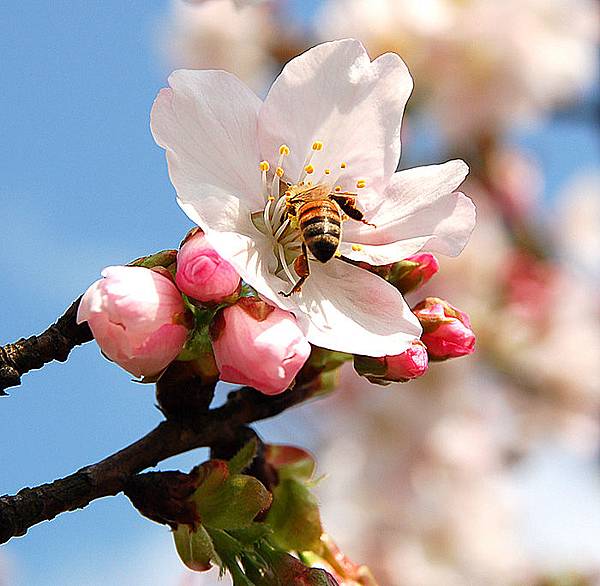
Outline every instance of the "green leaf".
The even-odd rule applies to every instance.
[[[243,446],[229,461],[228,465],[230,474],[238,474],[242,472],[247,468],[248,468],[256,456],[258,447],[258,443],[257,438],[253,438]]]
[[[241,543],[246,546],[252,545],[268,537],[272,532],[270,528],[264,523],[254,522],[247,527],[229,530],[228,533]]]
[[[269,511],[266,521],[273,531],[272,541],[279,547],[286,550],[306,550],[319,552],[320,548],[320,538],[322,531],[318,502],[315,497],[303,483],[293,478],[287,478],[280,481],[279,485],[273,489],[273,503]]]
[[[271,494],[256,478],[244,475],[235,475],[228,478],[218,490],[211,494],[205,494],[203,498],[196,501],[203,524],[212,528],[223,529],[237,529],[249,526],[259,512],[265,509],[270,505],[272,498]]]
[[[188,525],[182,524],[173,532],[176,549],[180,558],[185,565],[192,570],[197,571],[205,571],[209,569],[213,563],[221,565],[221,561],[214,548],[212,540],[204,528],[200,526],[193,531]]]

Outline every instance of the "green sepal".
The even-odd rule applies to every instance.
[[[190,569],[194,571],[206,571],[214,564],[221,565],[222,563],[214,548],[213,541],[203,526],[199,526],[193,530],[191,527],[185,524],[180,524],[173,532],[174,539],[177,552],[183,563]]]
[[[323,533],[317,499],[309,490],[305,484],[293,478],[285,478],[273,490],[273,502],[265,521],[273,531],[272,542],[279,547],[287,551],[301,550],[320,551],[320,537]]]
[[[257,454],[258,446],[258,440],[254,437],[243,446],[229,461],[228,465],[230,474],[239,474],[249,467]]]

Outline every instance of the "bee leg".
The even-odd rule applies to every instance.
[[[345,214],[350,218],[354,220],[359,221],[364,224],[376,228],[376,225],[368,222],[364,219],[363,213],[356,207],[356,196],[352,194],[340,193],[342,194],[332,194],[331,197],[340,207]]]
[[[285,293],[281,291],[279,293],[285,297],[288,297],[295,293],[300,292],[302,286],[310,274],[310,271],[308,261],[308,255],[306,246],[303,242],[301,253],[294,262],[294,269],[296,273],[300,278],[289,293]]]

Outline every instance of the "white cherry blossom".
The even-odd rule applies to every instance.
[[[170,88],[161,90],[152,110],[152,130],[157,143],[166,149],[170,176],[176,189],[180,206],[204,231],[210,243],[258,293],[281,308],[293,312],[311,343],[330,349],[373,356],[400,354],[421,332],[420,325],[397,290],[381,278],[340,258],[345,257],[378,265],[398,261],[422,249],[455,256],[465,246],[475,222],[474,206],[468,197],[454,192],[469,172],[462,160],[396,172],[400,154],[400,127],[404,107],[412,89],[412,80],[402,60],[396,54],[385,54],[371,62],[362,44],[352,39],[320,44],[287,64],[263,102],[234,76],[222,71],[175,71],[169,78]],[[285,298],[298,279],[293,262],[300,253],[302,240],[296,223],[288,215],[286,191],[310,184],[357,194],[357,205],[372,227],[350,219],[344,221],[340,247],[335,257],[323,264],[309,257],[310,275],[299,292]]]

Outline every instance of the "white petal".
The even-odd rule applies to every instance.
[[[261,295],[279,307],[288,310],[296,307],[295,302],[280,295],[279,291],[287,292],[293,287],[289,282],[279,278],[274,273],[277,267],[277,260],[273,251],[271,241],[256,230],[252,236],[245,235],[238,233],[210,231],[205,232],[206,237],[214,249],[234,267],[243,280],[252,286]]]
[[[334,258],[324,265],[314,261],[310,266],[311,273],[300,294],[291,296],[298,304],[298,310],[292,309],[301,325],[306,327],[308,340],[315,345],[334,350],[371,356],[395,355],[404,351],[421,333],[421,326],[398,291],[380,277]]]
[[[178,200],[188,215],[204,229],[236,230],[239,217],[262,207],[260,175],[258,168],[260,158],[257,140],[257,120],[261,101],[237,77],[221,71],[203,71],[177,70],[169,78],[170,88],[161,90],[155,101],[151,116],[151,128],[156,142],[166,150],[170,177],[178,195]],[[194,211],[193,218],[188,212],[190,205]]]
[[[398,172],[394,175],[379,202],[371,199],[368,205],[359,205],[365,212],[366,219],[375,224],[374,228],[350,221],[345,222],[341,251],[344,256],[378,265],[398,261],[420,250],[425,250],[451,256],[457,256],[466,244],[475,225],[475,207],[471,200],[463,194],[454,192],[468,173],[468,168],[463,161],[455,160],[439,165],[425,166]]]
[[[400,125],[405,104],[412,90],[412,79],[404,63],[396,54],[387,53],[372,62],[361,43],[355,40],[348,39],[318,45],[288,63],[273,85],[260,112],[259,125],[259,140],[263,157],[272,160],[281,144],[287,144],[292,150],[286,162],[286,175],[295,181],[303,165],[304,159],[314,141],[323,141],[324,149],[316,154],[313,163],[316,170],[314,177],[318,179],[324,167],[331,166],[332,170],[343,162],[347,163],[346,175],[340,179],[345,189],[353,188],[351,181],[358,179],[373,181],[382,176],[389,177],[397,169],[400,153]]]

